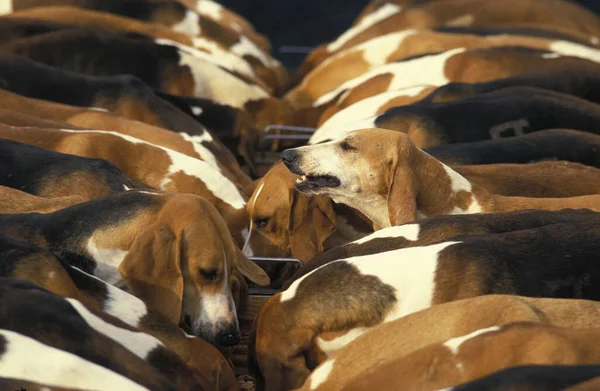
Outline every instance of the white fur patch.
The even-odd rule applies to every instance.
[[[223,6],[216,2],[211,0],[198,0],[196,4],[196,11],[202,15],[209,17],[212,19],[220,21],[222,17]]]
[[[338,50],[351,40],[367,29],[381,21],[388,18],[393,15],[398,13],[403,9],[399,6],[391,3],[387,3],[378,9],[362,18],[358,24],[348,29],[334,41],[327,46],[327,52],[333,52]]]
[[[339,350],[366,332],[369,329],[365,327],[358,327],[351,330],[341,336],[328,341],[324,340],[319,337],[316,338],[316,342],[318,347],[328,356]]]
[[[399,226],[395,226],[379,230],[369,235],[350,243],[361,244],[375,239],[382,238],[391,238],[404,237],[406,240],[413,241],[419,240],[418,239],[420,231],[420,224],[406,224]]]
[[[139,327],[141,319],[148,314],[148,310],[144,302],[140,299],[128,293],[109,284],[95,276],[87,273],[76,267],[72,266],[69,267],[97,281],[105,286],[107,293],[107,300],[101,305],[104,312],[119,319],[132,327]]]
[[[195,116],[197,116],[203,113],[203,109],[200,107],[195,106],[191,106],[190,108],[192,112]]]
[[[317,388],[326,381],[333,368],[336,359],[330,359],[321,364],[319,367],[314,370],[310,376],[310,390]]]
[[[229,51],[241,57],[248,55],[254,57],[267,67],[277,67],[281,65],[277,60],[268,55],[263,51],[254,43],[246,37],[240,34],[240,38],[237,43],[230,47]]]
[[[129,251],[116,248],[99,248],[92,237],[87,241],[86,250],[90,256],[97,264],[94,273],[98,278],[112,285],[114,285],[122,281],[122,277],[119,271],[119,266]]]
[[[403,42],[407,38],[418,33],[420,30],[413,29],[409,29],[398,32],[384,35],[368,41],[353,48],[352,50],[364,50],[363,57],[368,64],[372,66],[379,66],[388,63],[387,59]]]
[[[89,130],[74,130],[60,129],[64,132],[77,133],[93,133],[108,134],[122,138],[134,144],[146,144],[162,150],[166,152],[171,164],[161,184],[161,189],[165,191],[165,188],[171,180],[170,176],[176,173],[182,172],[187,175],[197,178],[202,181],[210,192],[216,197],[236,209],[240,209],[245,207],[246,203],[243,196],[233,182],[226,177],[218,170],[206,162],[202,160],[191,157],[161,146],[154,144],[126,135],[111,131]]]
[[[264,187],[265,183],[266,182],[262,181],[248,202],[249,208],[249,229],[245,238],[245,242],[242,251],[245,255],[249,257],[254,255],[254,252],[250,245],[250,241],[253,230],[253,214],[255,206],[257,200],[259,195]]]
[[[7,13],[12,13],[13,9],[13,0],[0,0],[0,15],[9,14]]]
[[[280,302],[284,302],[294,298],[300,284],[318,270],[325,267],[329,267],[337,262],[346,262],[357,267],[361,274],[376,276],[384,283],[393,287],[396,291],[397,302],[392,309],[386,316],[382,323],[386,323],[417,311],[430,307],[435,289],[435,277],[439,253],[446,248],[460,242],[450,242],[450,241],[432,245],[400,249],[381,253],[349,258],[328,263],[308,273],[292,283],[288,289],[281,293]]]
[[[108,323],[91,312],[77,300],[68,298],[66,299],[87,323],[92,328],[98,332],[117,342],[142,359],[146,359],[149,353],[156,348],[164,345],[157,339],[147,334],[140,332],[135,332],[118,327]]]
[[[478,330],[466,335],[450,339],[446,341],[443,345],[447,347],[451,351],[453,355],[456,355],[460,349],[460,346],[465,342],[482,334],[495,331],[500,330],[500,327],[496,326],[491,327]]]
[[[209,132],[205,130],[205,132],[201,135],[190,135],[186,133],[182,132],[179,133],[182,138],[192,144],[195,151],[200,157],[204,161],[220,171],[221,171],[218,161],[215,155],[206,147],[202,144],[203,142],[214,143],[214,140]]]
[[[201,34],[200,17],[198,13],[190,10],[187,10],[184,17],[179,23],[172,25],[171,29],[177,32],[193,36],[197,36]]]
[[[555,41],[550,46],[550,50],[553,52],[558,53],[565,56],[572,56],[581,58],[589,60],[597,63],[600,62],[600,50],[596,49],[583,45],[572,42],[566,41]]]
[[[97,107],[88,107],[87,109],[92,111],[105,112],[109,112],[109,110],[103,108]],[[1,1],[3,0],[0,0]]]
[[[313,107],[317,107],[330,102],[339,95],[342,94],[339,99],[343,99],[351,90],[372,78],[379,75],[390,73],[393,77],[387,89],[392,90],[422,85],[441,86],[447,84],[449,81],[445,73],[445,66],[448,59],[467,50],[464,48],[456,48],[448,51],[384,65],[353,79],[349,80],[333,90],[321,96],[314,101]]]
[[[562,56],[558,53],[546,53],[541,55],[541,57],[545,59],[553,59],[561,57]]]
[[[0,330],[0,335],[6,339],[6,350],[0,357],[0,377],[18,379],[57,387],[83,389],[92,391],[112,391],[117,390],[140,391],[148,391],[148,389],[121,375],[92,362],[85,360],[78,356],[41,343],[31,338],[6,330]]]
[[[183,45],[177,42],[166,39],[156,39],[155,42],[160,45],[176,47],[181,57],[180,66],[183,58],[192,57],[187,60],[187,64],[193,71],[200,72],[207,67],[206,62],[251,77],[255,76],[254,69],[250,66],[248,62],[241,58],[228,52],[215,43],[203,38],[193,38],[194,47]],[[210,50],[210,54],[201,50],[197,50],[198,47]]]
[[[468,180],[452,169],[444,164],[440,162],[440,163],[450,178],[451,180],[452,192],[455,194],[462,191],[472,194],[471,203],[467,209],[463,209],[456,207],[452,210],[450,214],[468,214],[481,213],[483,210],[481,206],[475,197],[472,193],[472,184]]]
[[[192,54],[191,50],[179,50],[180,57],[179,66],[186,67],[191,71],[194,82],[194,96],[202,98],[209,98],[242,109],[247,101],[263,99],[269,96],[267,92],[257,85],[247,83],[243,80],[229,73],[207,59],[203,59],[197,54],[198,50]],[[171,41],[162,39],[158,39],[156,42],[163,45],[178,46]]]
[[[351,105],[336,113],[320,126],[311,137],[308,144],[315,144],[327,139],[335,139],[340,138],[352,130],[363,129],[365,125],[373,124],[376,115],[379,109],[392,100],[399,97],[413,97],[418,95],[431,86],[427,85],[409,87],[398,90],[387,91],[362,100]]]

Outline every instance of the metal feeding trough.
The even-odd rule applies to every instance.
[[[293,258],[283,258],[261,257],[249,257],[249,259],[258,264],[279,263],[286,264],[290,264],[295,267],[294,271],[297,270],[305,264],[301,260]],[[271,296],[277,293],[280,289],[269,287],[261,287],[251,283],[249,283],[249,294],[256,296]]]
[[[256,150],[257,156],[255,163],[257,165],[273,165],[279,158],[279,153],[273,151],[272,148],[274,142],[285,141],[308,141],[312,135],[316,130],[316,128],[304,127],[296,126],[271,124],[265,127],[264,136],[258,145]],[[274,131],[283,131],[299,133],[304,133],[302,134],[273,134]]]

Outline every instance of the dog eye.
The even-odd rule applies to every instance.
[[[351,150],[355,150],[356,148],[350,145],[347,141],[342,141],[340,145],[340,148],[345,151]]]
[[[267,217],[263,218],[258,218],[254,220],[254,223],[256,227],[260,229],[264,229],[268,223],[269,222],[269,218]]]
[[[199,272],[202,277],[207,280],[213,281],[216,280],[217,276],[217,270],[215,269],[209,269],[211,270],[204,269],[200,269]]]

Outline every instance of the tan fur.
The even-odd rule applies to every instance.
[[[36,128],[16,128],[0,125],[0,135],[5,138],[34,145],[59,152],[72,154],[80,156],[106,159],[121,169],[124,173],[153,187],[165,190],[200,195],[215,205],[226,220],[232,232],[240,243],[244,243],[240,233],[247,224],[246,212],[243,208],[237,209],[215,197],[200,179],[180,171],[171,176],[171,181],[165,186],[161,185],[171,163],[167,152],[152,145],[143,143],[134,143],[114,135],[81,131],[74,133],[69,133],[54,129]]]
[[[600,23],[595,15],[579,6],[566,1],[556,0],[547,1],[543,0],[514,0],[497,3],[481,2],[477,0],[454,0],[450,1],[436,1],[430,2],[421,7],[417,7],[394,14],[367,29],[348,41],[337,50],[332,52],[327,49],[327,45],[322,45],[318,47],[309,55],[300,69],[300,73],[304,75],[335,53],[354,46],[378,36],[411,28],[430,28],[441,27],[466,15],[472,15],[470,26],[496,26],[522,24],[531,27],[563,32],[587,42],[600,35]]]
[[[294,186],[297,176],[290,174],[282,163],[278,163],[262,178],[254,186],[255,190],[249,200],[246,210],[253,221],[253,228],[252,235],[261,236],[278,249],[280,256],[291,256],[306,262],[310,261],[314,256],[324,251],[324,242],[336,228],[336,219],[331,200],[325,197],[309,197],[295,190]],[[269,219],[264,227],[258,225],[259,221]]]
[[[346,391],[359,390],[372,387],[379,390],[396,390],[400,387],[408,387],[412,390],[434,390],[470,381],[509,367],[531,364],[544,365],[583,365],[596,364],[600,357],[600,353],[593,342],[600,332],[597,328],[583,328],[577,329],[532,323],[514,323],[504,326],[498,331],[493,331],[476,336],[462,343],[455,354],[441,343],[428,346],[412,353],[366,371],[354,381],[341,389]]]
[[[443,33],[427,30],[420,30],[416,34],[408,36],[396,43],[395,48],[383,62],[370,62],[366,54],[366,49],[363,45],[342,51],[333,56],[306,75],[300,85],[291,90],[285,98],[296,107],[301,107],[293,97],[301,95],[310,103],[322,95],[336,88],[348,80],[358,77],[379,66],[404,59],[429,53],[437,53],[456,48],[477,49],[504,46],[514,46],[525,47],[543,50],[550,50],[551,46],[556,40],[515,35],[493,35],[488,37],[469,34],[459,34]]]
[[[543,299],[504,295],[487,295],[438,305],[379,326],[328,357],[335,360],[335,364],[326,381],[317,390],[337,391],[356,381],[364,371],[407,355],[431,344],[440,343],[452,338],[468,334],[480,329],[521,321],[536,322],[563,327],[575,328],[596,327],[600,314],[600,306],[597,302],[581,300]],[[300,390],[308,390],[309,380]]]
[[[82,197],[75,195],[56,198],[47,198],[35,196],[18,190],[3,186],[0,186],[0,214],[15,214],[35,212],[42,213],[50,213],[84,201]]]
[[[150,23],[103,12],[80,9],[72,7],[38,7],[31,9],[12,13],[2,18],[11,19],[31,19],[53,23],[57,23],[87,27],[97,27],[107,29],[137,33],[157,39],[167,39],[187,46],[194,47],[193,38],[185,34],[179,33],[163,25],[155,23]],[[257,84],[271,92],[278,87],[276,80],[270,80],[266,82],[250,73],[245,75]],[[212,44],[224,51],[229,50],[223,43],[204,37]],[[218,56],[218,51],[213,53]]]
[[[201,156],[194,148],[194,144],[175,132],[146,124],[142,122],[134,121],[106,112],[93,110],[27,98],[0,90],[0,98],[6,98],[4,108],[12,111],[0,110],[0,123],[13,126],[22,126],[52,128],[57,129],[88,129],[113,131],[140,139],[156,145],[162,146],[195,158],[203,160]],[[211,149],[217,163],[217,168],[232,181],[241,187],[245,186],[250,182],[250,178],[245,174],[234,159],[230,158],[230,154],[221,154]]]
[[[600,195],[593,195],[564,198],[542,198],[508,197],[493,194],[476,183],[472,183],[434,158],[416,147],[407,134],[379,129],[355,131],[340,140],[298,148],[299,155],[297,166],[305,175],[334,175],[342,181],[341,187],[330,187],[313,189],[309,194],[330,196],[337,202],[343,202],[361,211],[380,227],[403,224],[422,217],[449,214],[504,212],[528,209],[560,210],[566,208],[589,208],[600,212]],[[350,144],[355,150],[345,151],[339,146],[343,143]],[[336,157],[325,160],[324,156]],[[452,186],[457,186],[456,190],[452,190]]]

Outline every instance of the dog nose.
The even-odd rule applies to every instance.
[[[224,331],[226,332],[219,333],[217,337],[217,341],[220,346],[231,346],[239,344],[241,337],[239,333],[240,332],[228,331]]]
[[[281,153],[281,157],[283,161],[286,165],[292,164],[298,157],[298,152],[294,149],[286,149]]]

